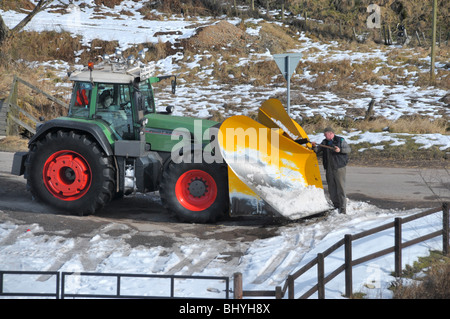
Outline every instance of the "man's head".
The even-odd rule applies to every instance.
[[[334,131],[331,127],[328,127],[324,129],[324,135],[327,140],[332,140],[334,137],[335,136]]]

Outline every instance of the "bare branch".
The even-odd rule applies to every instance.
[[[32,19],[37,13],[45,9],[49,4],[53,2],[53,0],[40,0],[37,4],[33,11],[28,14],[23,20],[12,29],[9,29],[7,25],[5,24],[3,19],[1,15],[0,16],[0,44],[7,39],[12,37],[17,33],[23,29]]]
[[[434,196],[437,202],[443,203],[444,201],[442,197],[434,190],[432,184],[433,180],[432,176],[428,176],[429,181],[428,179],[427,181],[421,170],[418,173],[424,183]],[[445,185],[443,180],[440,180],[440,182],[438,177],[436,177],[437,182],[434,183],[442,183],[442,185]]]
[[[32,19],[35,15],[46,8],[53,0],[40,0],[36,6],[30,14],[29,14],[10,31],[10,36],[13,35],[23,29]]]

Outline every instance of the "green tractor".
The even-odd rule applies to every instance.
[[[28,188],[34,197],[54,207],[82,215],[89,215],[101,209],[112,200],[133,193],[159,191],[163,205],[182,221],[204,223],[213,222],[225,214],[235,215],[277,213],[277,204],[261,193],[254,180],[246,181],[247,174],[241,175],[243,166],[229,165],[230,151],[222,152],[226,147],[218,142],[217,134],[224,123],[177,116],[173,116],[171,107],[164,112],[157,112],[152,85],[164,79],[171,79],[173,94],[176,88],[176,76],[153,76],[154,69],[147,66],[129,67],[125,64],[105,63],[101,66],[89,65],[88,69],[71,74],[70,78],[74,83],[68,115],[38,125],[36,133],[29,141],[29,151],[15,154],[12,170],[12,174],[25,176]],[[322,188],[317,162],[314,152],[304,145],[298,144],[280,129],[265,122],[268,131],[277,132],[277,139],[289,139],[278,145],[288,145],[285,153],[280,160],[281,170],[292,169],[305,175],[301,180],[302,187]],[[257,127],[262,125],[248,118],[236,117],[246,125]],[[294,189],[290,182],[283,186],[277,179],[276,190],[284,193],[283,188]],[[237,125],[232,118],[223,127]],[[293,164],[288,162],[287,156],[296,156]],[[266,175],[262,186],[269,186]],[[266,111],[274,110],[273,105],[268,105]],[[290,122],[285,125],[301,128]],[[303,139],[308,140],[302,129]]]

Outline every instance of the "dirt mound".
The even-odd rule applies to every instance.
[[[201,49],[219,49],[223,47],[231,46],[237,48],[245,46],[250,37],[246,32],[226,21],[221,21],[216,24],[199,28],[194,36],[186,40],[182,45],[186,48],[191,48],[196,50]]]
[[[288,28],[271,23],[262,23],[261,28],[259,34],[259,40],[255,43],[258,47],[258,52],[265,52],[268,50],[273,54],[283,53],[295,48],[298,44],[296,38],[298,38],[294,32]]]

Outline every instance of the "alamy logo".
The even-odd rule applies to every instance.
[[[226,162],[243,163],[241,162],[252,163],[260,161],[264,157],[264,161],[278,166],[279,160],[279,134],[278,130],[269,128],[256,128],[250,127],[245,129],[240,127],[232,128],[227,128],[223,130],[213,127],[203,130],[201,120],[195,120],[193,132],[185,128],[178,128],[173,131],[171,135],[171,141],[178,141],[173,145],[171,153],[171,158],[174,163],[224,163],[223,152],[226,156]]]
[[[367,27],[370,28],[381,28],[381,7],[375,4],[370,4],[367,8],[367,12],[370,13],[371,13],[368,17],[366,23],[367,21]]]

